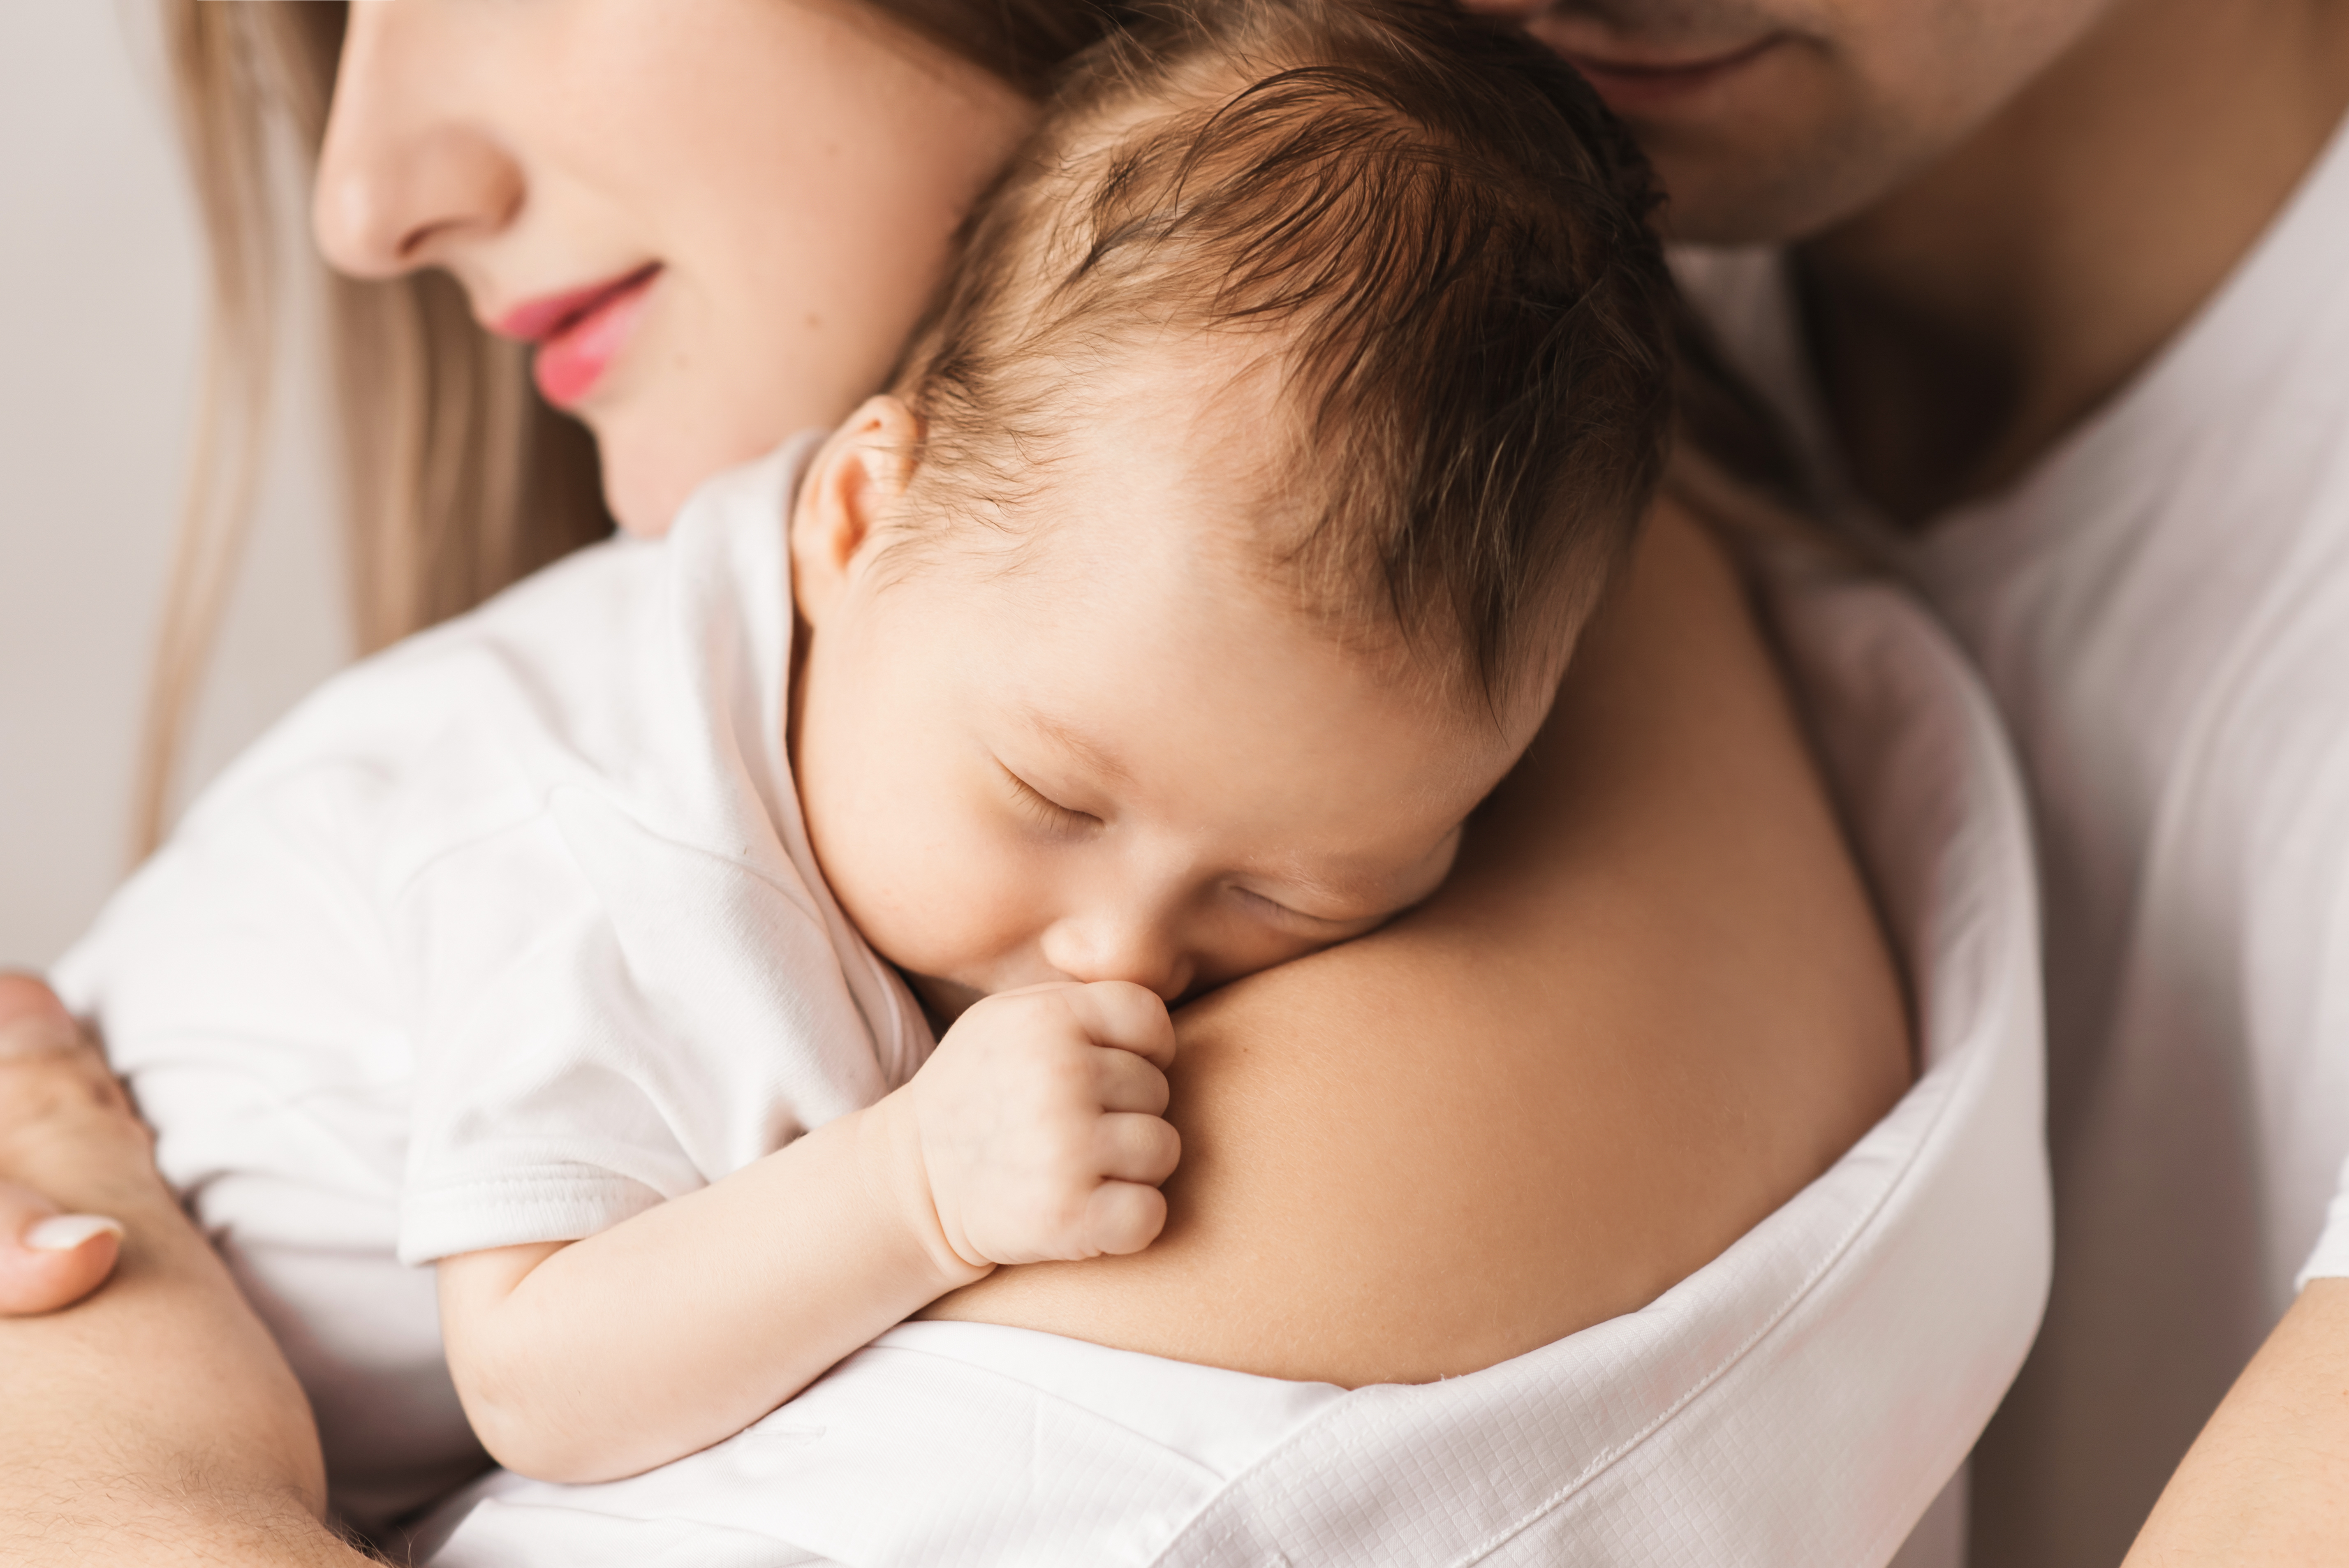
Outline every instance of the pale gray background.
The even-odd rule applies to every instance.
[[[204,263],[176,148],[149,0],[0,0],[0,966],[46,965],[81,931],[125,870],[138,719],[175,518],[197,381]],[[336,565],[331,454],[320,433],[309,334],[297,329],[268,490],[191,750],[190,779],[202,779],[345,657],[347,635]]]

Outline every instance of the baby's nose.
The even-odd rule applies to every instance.
[[[1151,922],[1106,916],[1079,916],[1058,921],[1045,931],[1042,945],[1045,961],[1064,976],[1084,983],[1116,980],[1140,985],[1172,1003],[1189,987],[1196,969],[1195,958],[1172,934]]]

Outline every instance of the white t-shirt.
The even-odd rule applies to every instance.
[[[2057,1203],[2057,1268],[2039,1346],[1974,1460],[1975,1561],[2005,1568],[2116,1563],[2201,1424],[2292,1297],[2296,1274],[2349,1275],[2349,1201],[2335,1199],[2349,1146],[2349,128],[2229,282],[2142,375],[2006,492],[1898,535],[1859,504],[1843,473],[1806,363],[1782,261],[1769,252],[1692,253],[1677,259],[1685,284],[1806,447],[1830,514],[1881,543],[1936,606],[1983,671],[2017,741],[2034,799],[2046,890],[2051,1138]]]
[[[159,1132],[158,1163],[215,1232],[313,1389],[341,1482],[421,1496],[473,1453],[441,1368],[429,1276],[399,1267],[487,1247],[585,1237],[718,1179],[908,1079],[932,1038],[905,984],[857,935],[826,890],[804,833],[784,746],[792,617],[783,528],[805,441],[706,486],[663,543],[616,542],[580,553],[462,618],[355,667],[321,688],[209,790],[167,848],[126,885],[56,976],[69,1004],[94,1021]]]

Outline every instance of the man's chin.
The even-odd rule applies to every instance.
[[[1666,132],[1642,134],[1667,199],[1659,216],[1659,229],[1670,242],[1723,246],[1789,244],[1809,240],[1865,211],[1911,171],[1909,162],[1889,154],[1869,158],[1841,148],[1802,148],[1775,152],[1727,136]]]

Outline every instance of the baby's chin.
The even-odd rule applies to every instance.
[[[988,993],[985,990],[962,982],[904,971],[905,976],[921,1002],[935,1031],[941,1035],[969,1007]]]

